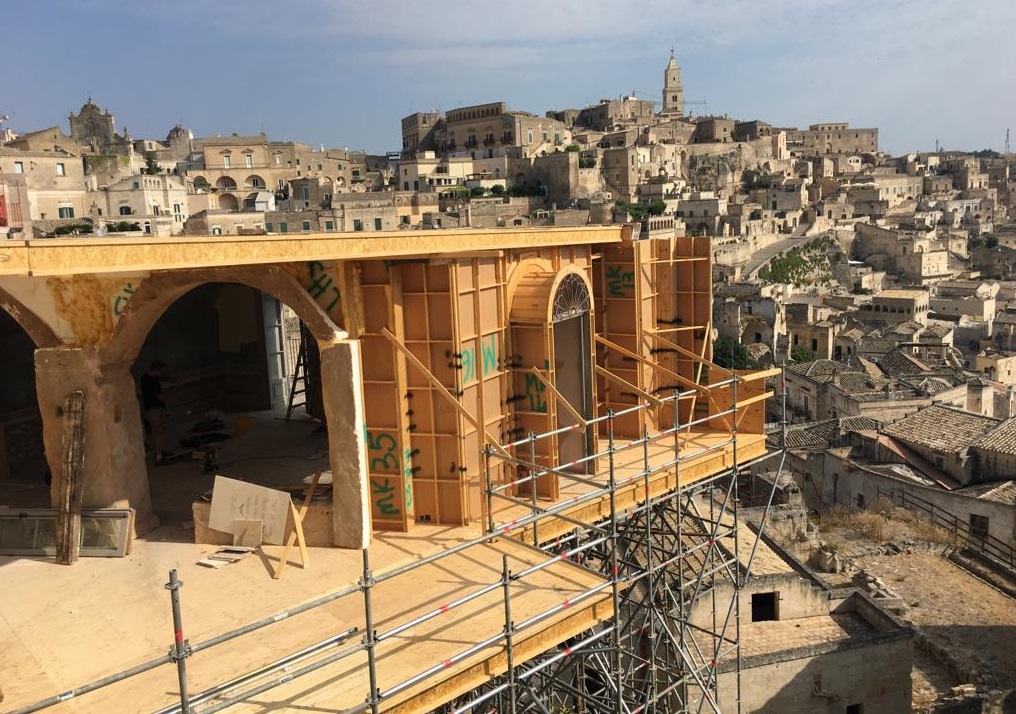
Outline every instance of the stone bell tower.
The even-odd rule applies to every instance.
[[[680,67],[677,64],[673,49],[664,73],[663,98],[663,108],[660,114],[682,116],[684,112],[684,102]]]

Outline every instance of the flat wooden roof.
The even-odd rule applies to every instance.
[[[410,230],[379,232],[330,232],[227,236],[192,236],[165,238],[95,238],[12,240],[0,242],[0,275],[41,276],[134,272],[327,260],[356,260],[446,256],[450,254],[470,254],[509,249],[532,249],[548,247],[621,242],[622,225],[559,228]]]

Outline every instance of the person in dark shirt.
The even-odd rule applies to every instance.
[[[140,378],[140,389],[142,408],[144,418],[150,429],[150,437],[156,464],[161,464],[169,454],[164,449],[165,403],[162,380],[166,372],[166,364],[159,360],[155,360]]]

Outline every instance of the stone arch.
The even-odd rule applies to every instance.
[[[239,211],[239,201],[235,195],[227,193],[219,194],[218,198],[219,208],[226,211]]]
[[[264,180],[260,175],[252,174],[245,179],[245,186],[250,187],[261,189],[266,189],[266,184]]]
[[[190,290],[207,283],[232,283],[243,284],[273,296],[295,311],[318,342],[329,342],[347,337],[346,332],[337,326],[292,275],[276,266],[245,266],[157,273],[142,282],[127,304],[113,331],[109,342],[104,351],[106,360],[113,362],[133,362],[151,329],[169,306]]]
[[[237,186],[235,180],[228,176],[221,176],[216,182],[216,187],[221,190],[230,191],[236,190]]]
[[[0,482],[11,482],[41,486],[49,466],[46,452],[41,409],[35,373],[35,359],[40,347],[48,346],[39,342],[39,337],[30,333],[26,326],[34,316],[13,307],[6,299],[0,298],[0,354],[0,385],[4,386],[0,398]]]
[[[61,341],[52,328],[42,319],[26,307],[23,303],[0,286],[0,308],[11,316],[24,330],[34,343],[37,349],[56,347],[60,345]]]
[[[88,427],[111,435],[103,441],[122,445],[122,449],[91,450],[86,458],[90,473],[105,474],[102,478],[92,479],[85,493],[90,502],[128,503],[137,510],[139,533],[152,528],[159,522],[151,504],[146,457],[137,433],[143,428],[134,393],[135,385],[130,370],[154,325],[172,304],[192,289],[212,282],[241,284],[271,295],[295,311],[317,343],[333,490],[332,543],[340,547],[363,548],[370,542],[369,488],[362,428],[364,421],[359,344],[338,327],[291,273],[279,266],[268,265],[161,272],[143,281],[128,303],[107,344],[99,350],[98,359],[82,358],[98,365],[89,388],[95,399],[103,400],[103,414],[112,413],[114,418],[90,420]],[[51,374],[67,372],[58,361],[65,350],[49,350],[55,363],[46,366]],[[66,389],[50,390],[50,403],[66,394]],[[50,438],[53,445],[59,446],[60,429],[57,423]],[[114,388],[109,388],[110,380],[115,380]]]

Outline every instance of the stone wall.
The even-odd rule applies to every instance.
[[[864,714],[896,714],[909,711],[911,702],[912,631],[890,618],[872,606],[862,610],[863,597],[855,594],[847,599],[847,608],[853,607],[856,615],[869,622],[875,630],[840,641],[800,647],[743,658],[741,676],[741,712],[778,712],[782,714],[842,714],[850,705],[861,704]],[[737,697],[736,674],[728,669],[718,676],[718,699],[722,711],[733,707]]]

